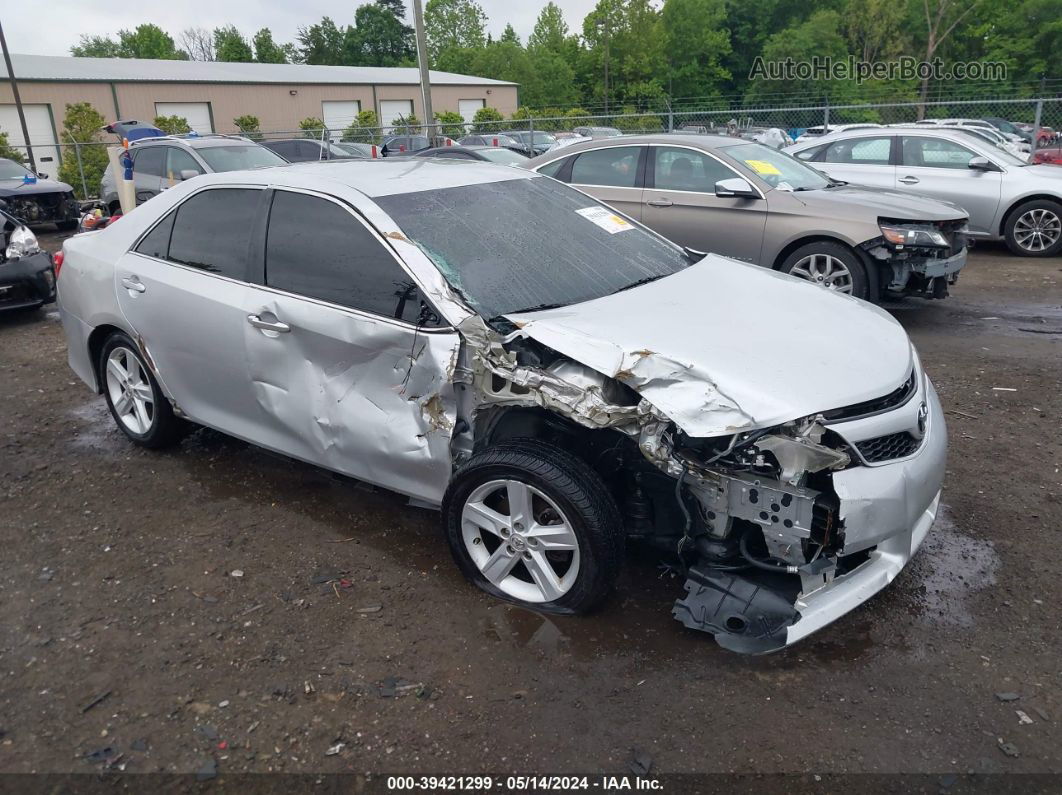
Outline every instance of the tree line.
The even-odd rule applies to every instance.
[[[1007,79],[990,87],[999,95],[1031,96],[1044,90],[1047,79],[1062,78],[1062,0],[784,0],[601,0],[574,29],[554,2],[545,3],[525,43],[509,24],[498,39],[486,32],[487,15],[476,0],[427,0],[425,25],[432,68],[520,83],[520,105],[531,108],[580,106],[595,109],[658,108],[667,101],[676,105],[749,102],[777,104],[818,97],[832,103],[919,100],[941,88],[928,79],[868,81],[816,79],[790,82],[748,79],[755,59],[806,61],[813,56],[871,61],[895,59],[902,55],[947,62],[992,61],[1007,65]],[[341,65],[412,66],[416,63],[415,43],[402,0],[374,0],[356,7],[349,22],[326,18],[298,29],[295,42],[277,43],[268,27],[247,36],[231,25],[212,30],[190,27],[173,37],[155,25],[145,24],[110,37],[84,37],[71,49],[73,55]],[[947,86],[952,98],[984,96],[984,85],[955,83]]]

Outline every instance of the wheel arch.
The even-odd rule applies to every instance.
[[[779,270],[787,258],[796,250],[808,244],[818,242],[825,242],[841,245],[866,261],[866,258],[861,255],[860,251],[847,240],[840,237],[823,233],[816,233],[796,238],[789,242],[779,251],[771,265],[772,270]]]
[[[1057,205],[1062,209],[1062,197],[1056,195],[1044,193],[1035,193],[1013,200],[1002,215],[998,227],[997,232],[1001,237],[1005,236],[1007,225],[1011,217],[1018,208],[1024,204],[1034,201],[1048,201]]]

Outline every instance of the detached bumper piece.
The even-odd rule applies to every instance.
[[[30,256],[0,262],[0,311],[37,306],[55,301],[56,295],[54,269],[50,257],[47,253],[41,252]]]
[[[688,628],[705,631],[714,635],[718,644],[731,651],[747,654],[762,654],[778,650],[786,646],[788,629],[800,616],[793,604],[778,592],[742,576],[694,566],[688,570],[685,587],[688,596],[675,602],[671,615]]]

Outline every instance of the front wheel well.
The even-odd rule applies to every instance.
[[[1026,196],[1014,201],[1003,214],[1001,218],[998,230],[998,234],[1002,236],[1006,234],[1006,230],[1007,224],[1014,212],[1021,206],[1027,203],[1037,201],[1047,201],[1062,206],[1062,198],[1056,195],[1044,194],[1037,194]]]
[[[96,392],[102,394],[103,389],[103,383],[98,370],[99,361],[103,346],[107,339],[114,333],[125,333],[121,328],[111,325],[106,324],[95,327],[90,334],[88,340],[88,348],[91,361],[96,380]]]
[[[814,243],[825,243],[840,246],[853,254],[863,265],[866,271],[869,291],[866,299],[876,304],[880,299],[884,286],[881,282],[885,278],[877,262],[859,247],[855,247],[842,239],[826,235],[819,234],[806,236],[790,242],[781,250],[770,267],[777,271],[781,269],[787,258],[801,247]]]
[[[811,235],[794,240],[787,244],[779,253],[771,266],[772,270],[779,270],[789,255],[798,249],[810,243],[821,242],[841,245],[850,250],[858,256],[862,256],[860,252],[844,240],[826,235]]]

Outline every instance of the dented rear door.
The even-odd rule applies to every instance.
[[[275,191],[264,246],[263,283],[248,290],[244,334],[247,365],[261,428],[259,444],[431,503],[439,503],[450,476],[449,440],[456,420],[452,376],[460,343],[457,333],[442,322],[422,298],[421,291],[386,244],[351,208],[332,198],[295,190]]]

